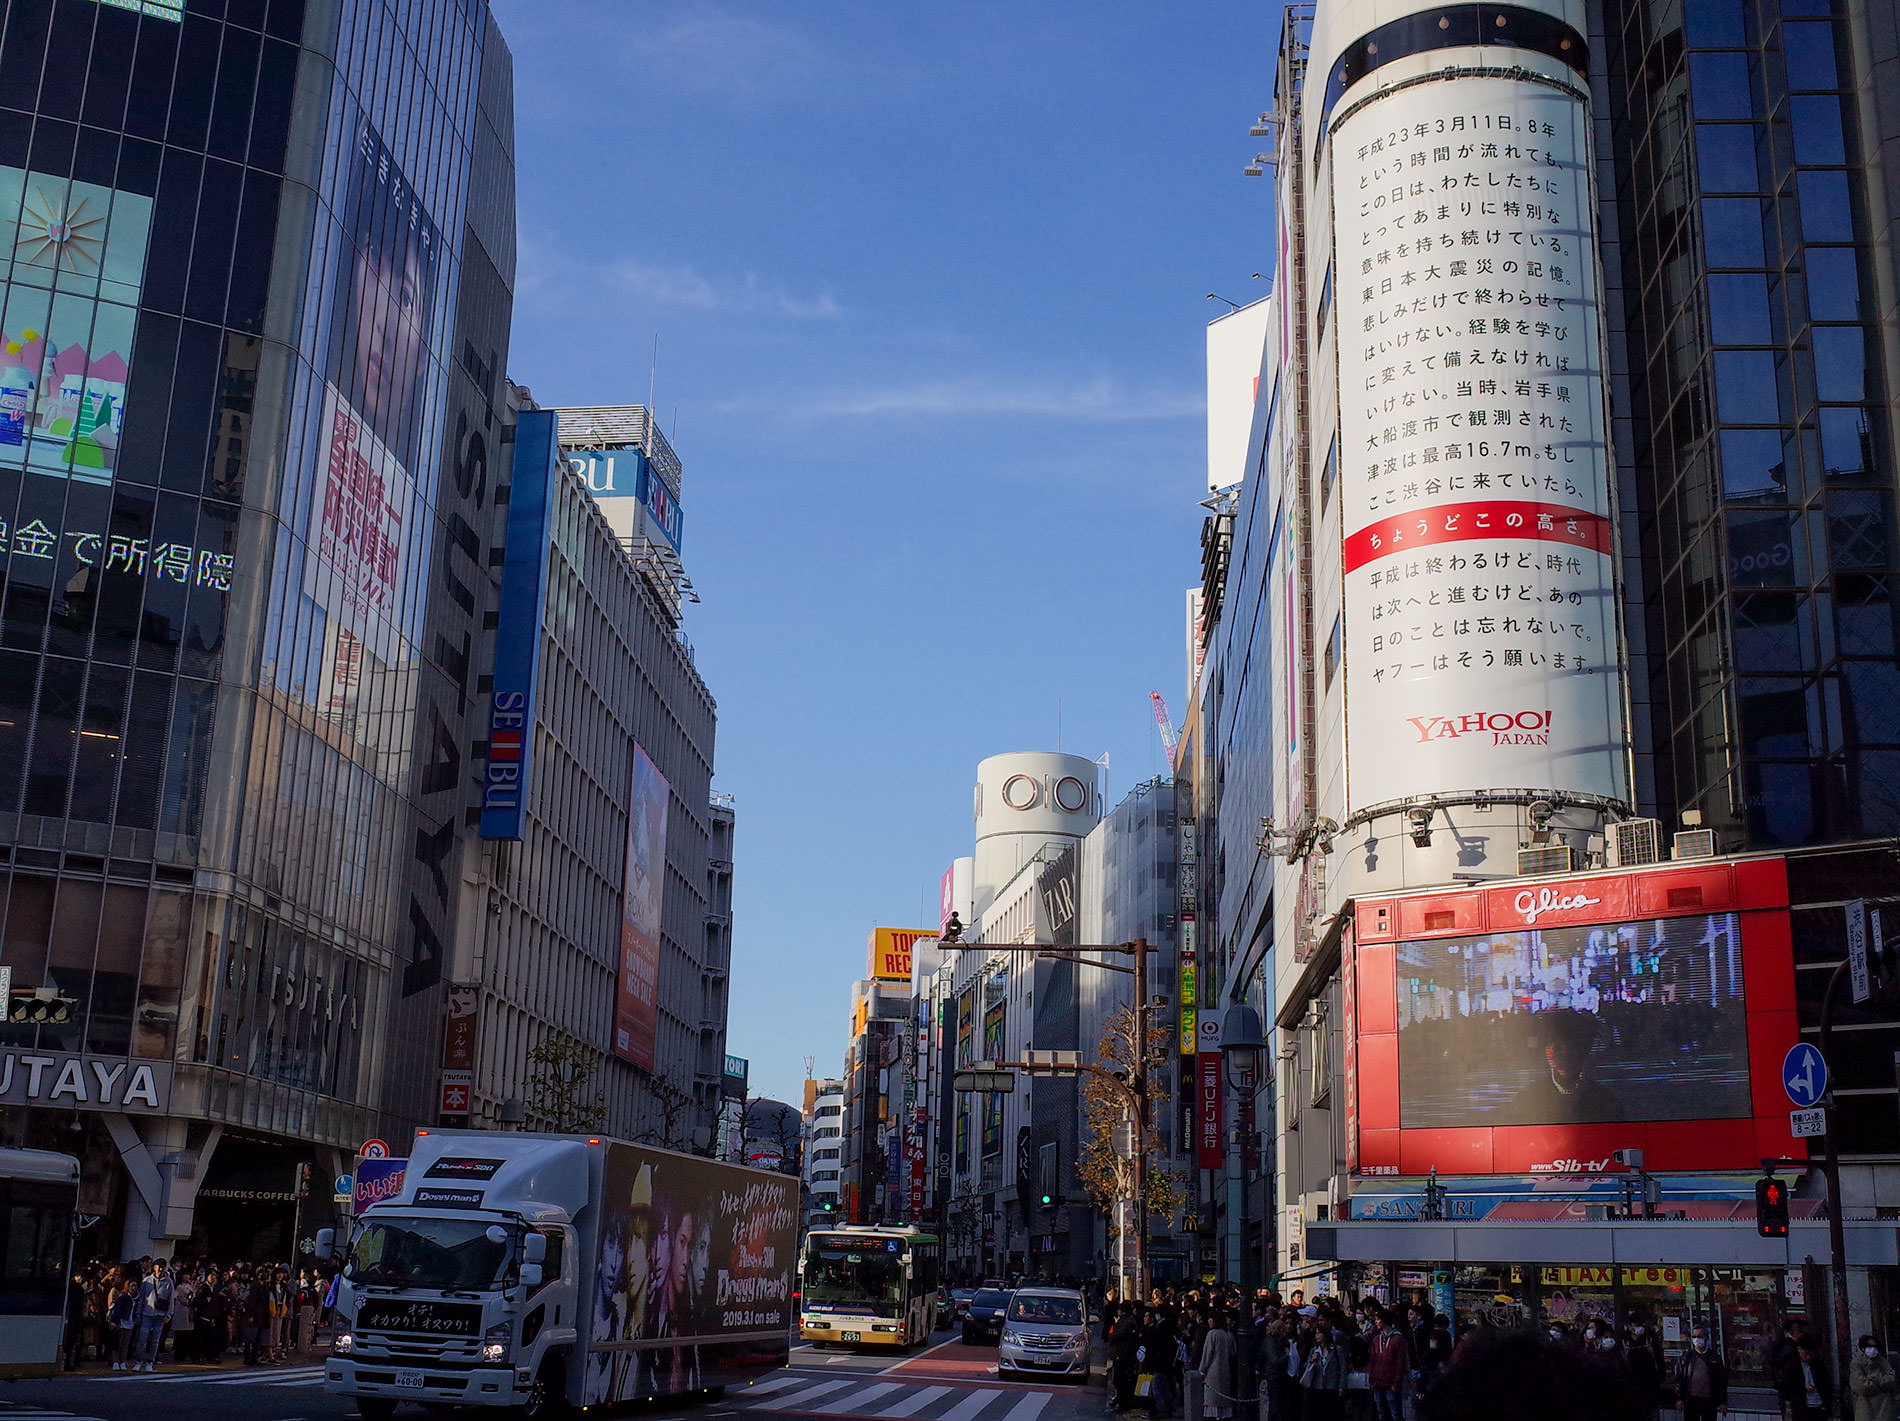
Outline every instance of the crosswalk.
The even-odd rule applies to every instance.
[[[91,1380],[130,1386],[261,1386],[291,1388],[321,1386],[325,1368],[318,1366],[248,1369],[236,1372],[204,1371],[109,1372],[91,1375]],[[0,1421],[11,1421],[11,1413],[0,1412]]]
[[[852,1418],[856,1421],[1038,1421],[1053,1392],[914,1382],[879,1381],[874,1378],[817,1379],[809,1375],[788,1374],[761,1381],[728,1396],[727,1401],[749,1410],[795,1412]]]

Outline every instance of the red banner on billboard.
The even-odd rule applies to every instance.
[[[614,1053],[647,1071],[653,1069],[670,785],[637,742],[631,779],[618,975],[616,983]]]
[[[1204,1169],[1217,1169],[1222,1165],[1223,1149],[1222,1112],[1223,1104],[1222,1056],[1218,1051],[1199,1052],[1196,1058],[1197,1110],[1196,1120],[1197,1166]]]

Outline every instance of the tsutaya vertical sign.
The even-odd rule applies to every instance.
[[[1461,77],[1411,85],[1346,114],[1331,133],[1339,390],[1338,472],[1342,511],[1349,808],[1490,785],[1550,788],[1628,800],[1602,360],[1600,301],[1587,113],[1581,94],[1545,81],[1466,73]]]

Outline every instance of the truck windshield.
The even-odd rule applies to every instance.
[[[853,1309],[879,1316],[898,1316],[904,1309],[906,1282],[900,1255],[882,1251],[882,1241],[874,1240],[866,1247],[813,1247],[808,1250],[802,1283],[804,1304],[809,1307]]]
[[[462,1290],[492,1289],[499,1286],[513,1250],[512,1238],[496,1243],[488,1237],[489,1220],[409,1217],[376,1219],[368,1223],[352,1251],[349,1277],[358,1284]]]

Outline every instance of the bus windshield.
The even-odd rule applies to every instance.
[[[847,1309],[895,1318],[903,1312],[907,1285],[901,1254],[886,1250],[886,1240],[871,1238],[861,1243],[814,1239],[808,1246],[802,1282],[805,1307]]]
[[[352,1250],[349,1277],[357,1284],[454,1290],[481,1290],[499,1287],[512,1252],[512,1238],[505,1235],[498,1243],[490,1234],[491,1223],[483,1220],[412,1217],[375,1219],[366,1226]]]

